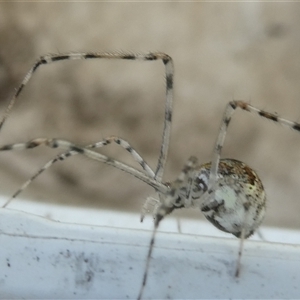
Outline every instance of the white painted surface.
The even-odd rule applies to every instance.
[[[51,298],[110,299],[136,298],[141,284],[152,224],[150,216],[143,224],[139,223],[139,216],[131,214],[117,214],[113,212],[50,206],[24,201],[12,202],[11,209],[0,209],[0,263],[0,299],[14,298],[37,299]],[[238,240],[227,235],[229,238],[213,236],[221,233],[208,223],[180,220],[181,233],[177,232],[178,225],[175,219],[169,218],[162,222],[161,231],[158,235],[149,272],[149,278],[144,296],[151,299],[160,298],[300,298],[300,245],[300,232],[269,229],[261,230],[265,239],[279,239],[282,243],[249,240],[245,242],[240,279],[233,278],[238,248]],[[49,219],[32,214],[51,217]],[[296,244],[283,244],[288,241]]]

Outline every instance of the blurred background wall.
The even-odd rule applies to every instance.
[[[202,163],[210,160],[225,105],[232,99],[249,101],[253,105],[291,120],[300,121],[300,3],[166,3],[0,3],[0,108],[3,113],[10,96],[38,57],[44,54],[75,51],[128,51],[137,52],[162,51],[171,55],[175,63],[175,99],[172,138],[165,176],[166,181],[174,180],[190,155],[196,155]],[[163,124],[164,86],[164,68],[160,62],[92,61],[60,62],[40,68],[17,102],[11,116],[1,132],[1,144],[20,142],[36,137],[59,137],[85,145],[113,134],[128,140],[142,155],[151,166],[155,167],[159,151]],[[268,195],[268,212],[265,224],[300,228],[300,135],[284,128],[238,110],[234,116],[226,140],[223,157],[232,157],[246,162],[260,174]],[[147,197],[154,194],[151,188],[131,177],[110,167],[76,156],[63,163],[58,163],[34,182],[22,195],[40,201],[59,202],[65,204],[138,211]],[[51,149],[40,148],[33,150],[0,154],[0,166],[1,192],[10,195],[45,163],[57,153]],[[131,164],[130,156],[115,146],[111,146],[103,152]],[[192,217],[201,217],[201,211],[189,212]]]

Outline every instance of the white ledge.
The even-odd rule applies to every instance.
[[[136,298],[141,284],[152,226],[151,218],[144,224],[139,224],[139,216],[131,214],[121,214],[104,211],[51,207],[19,201],[15,205],[22,209],[30,207],[32,212],[43,212],[55,219],[71,222],[65,223],[51,220],[11,208],[0,210],[0,258],[1,262],[0,277],[0,298],[45,299],[54,298],[91,299],[113,299]],[[161,230],[170,232],[159,232],[157,238],[150,266],[147,285],[144,293],[145,298],[197,299],[202,298],[300,298],[300,246],[296,244],[288,244],[250,240],[246,240],[240,277],[236,279],[234,274],[238,248],[238,239],[206,236],[200,236],[199,232],[210,234],[209,229],[214,227],[208,223],[185,220],[180,222],[183,233],[177,233],[176,220],[170,218],[162,223]],[[276,232],[296,243],[300,242],[300,232],[271,229],[267,229],[262,231],[265,238],[276,236]],[[75,223],[90,223],[90,225],[74,224]],[[197,233],[186,233],[190,230]],[[59,216],[64,211],[64,216]]]

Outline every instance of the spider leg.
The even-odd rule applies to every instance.
[[[237,262],[236,264],[235,277],[239,277],[241,265],[241,260],[244,246],[245,236],[245,228],[243,228],[241,232],[241,235],[239,241],[239,248]]]
[[[0,147],[0,151],[15,150],[20,150],[31,149],[40,146],[44,145],[51,148],[58,148],[63,149],[68,151],[66,152],[77,152],[77,153],[88,157],[91,159],[105,163],[125,172],[146,183],[151,186],[159,192],[166,193],[169,189],[168,187],[154,178],[151,177],[147,174],[137,170],[123,163],[118,161],[99,153],[84,147],[78,146],[66,140],[54,139],[41,138],[37,138],[25,143],[11,144]]]
[[[218,167],[220,159],[221,153],[224,143],[228,127],[231,120],[233,114],[237,108],[247,111],[256,115],[275,122],[298,132],[300,131],[300,124],[296,122],[290,121],[283,118],[279,117],[275,114],[270,113],[263,110],[258,109],[251,105],[243,101],[232,101],[227,104],[225,109],[221,125],[215,146],[213,152],[212,163],[210,173],[209,184],[209,188],[212,189],[217,179]]]
[[[100,141],[96,143],[85,146],[85,148],[91,149],[100,148],[108,145],[113,142],[120,146],[129,152],[135,161],[137,161],[148,175],[150,177],[154,178],[155,174],[146,162],[132,146],[125,140],[115,136],[111,136]],[[23,191],[40,175],[58,161],[62,161],[66,159],[71,156],[78,154],[78,152],[74,151],[68,151],[58,155],[56,157],[49,161],[41,168],[28,180],[8,199],[2,207],[4,208]]]
[[[165,114],[162,138],[162,142],[158,162],[155,173],[155,176],[160,182],[162,178],[168,152],[171,128],[172,114],[173,90],[173,77],[174,75],[172,58],[167,54],[159,52],[151,52],[144,54],[125,53],[91,52],[87,52],[85,53],[74,53],[50,54],[40,57],[27,73],[19,86],[16,90],[14,94],[10,99],[2,120],[0,122],[0,130],[1,130],[13,107],[17,99],[36,71],[40,66],[49,64],[60,61],[69,60],[105,59],[135,60],[140,61],[147,61],[162,60],[165,67],[166,85]]]

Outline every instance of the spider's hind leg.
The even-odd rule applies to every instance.
[[[235,274],[236,278],[240,272],[240,265],[243,249],[244,240],[253,234],[256,229],[260,226],[264,218],[266,210],[266,194],[262,183],[256,172],[246,164],[240,161],[232,159],[221,159],[219,163],[217,177],[211,188],[206,191],[201,198],[200,208],[204,215],[214,226],[223,231],[232,234],[240,239],[240,243]],[[211,162],[201,166],[200,171],[200,175],[209,178],[211,170]]]

